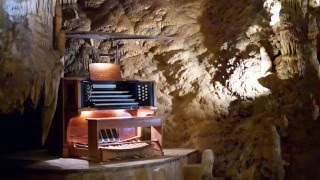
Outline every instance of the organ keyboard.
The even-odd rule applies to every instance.
[[[154,82],[150,81],[116,81],[94,80],[89,80],[81,78],[63,78],[61,83],[60,92],[62,111],[61,115],[63,120],[63,142],[62,155],[65,157],[88,157],[89,160],[98,161],[104,161],[115,158],[120,158],[136,156],[143,156],[162,155],[162,118],[154,116],[156,108],[155,103]],[[150,128],[150,132],[149,136],[142,133],[142,128]]]
[[[81,81],[81,106],[86,107],[114,109],[129,109],[136,108],[140,106],[154,106],[153,89],[153,82],[143,81],[145,82],[137,81]]]

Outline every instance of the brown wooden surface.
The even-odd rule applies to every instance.
[[[158,117],[136,117],[132,118],[116,118],[118,119],[112,118],[86,118],[88,121],[88,132],[89,160],[96,161],[105,161],[106,159],[110,159],[116,157],[123,157],[132,156],[136,154],[139,155],[153,155],[155,154],[153,146],[152,147],[153,151],[141,149],[139,150],[135,150],[133,149],[129,151],[124,151],[124,152],[105,150],[100,149],[101,152],[99,154],[98,147],[98,134],[101,129],[122,128],[131,127],[151,127],[151,140],[155,139],[159,141],[158,154],[160,153],[162,156],[162,119]]]
[[[88,151],[89,153],[88,149],[82,148],[78,148],[71,146],[70,149],[70,157],[84,157],[88,156]]]
[[[156,87],[156,83],[157,82],[153,81],[153,98],[154,102],[153,100],[154,104],[152,105],[156,106],[157,102],[157,98]]]
[[[109,159],[120,158],[124,158],[138,156],[150,156],[154,155],[154,150],[153,145],[149,145],[147,146],[142,148],[136,149],[127,150],[121,151],[116,151],[101,149],[100,150],[102,154],[102,156],[101,160],[104,161],[108,160]]]
[[[98,122],[99,128],[104,129],[116,128],[135,127],[142,127],[161,126],[162,124],[162,119],[159,117],[134,117],[130,118],[86,118],[89,122],[92,121]]]
[[[69,146],[68,142],[69,138],[69,130],[68,128],[70,120],[74,117],[80,116],[79,115],[79,110],[78,112],[79,105],[79,101],[80,91],[79,87],[80,85],[79,80],[75,79],[67,79],[63,78],[62,80],[61,78],[62,89],[61,87],[62,95],[62,112],[62,135],[63,133],[62,140],[63,144],[62,153],[63,157],[68,157],[69,155]]]
[[[137,110],[133,109],[135,110],[120,110],[122,111],[116,110],[105,110],[89,111],[85,111],[85,113],[81,112],[79,116],[74,114],[73,115],[75,116],[67,116],[67,113],[64,117],[68,119],[63,120],[68,123],[68,125],[66,135],[66,142],[76,142],[87,143],[88,141],[88,121],[85,119],[89,117],[92,118],[108,118],[117,116],[122,113],[126,112],[131,114],[132,115],[137,115]],[[120,129],[119,132],[121,140],[123,140],[137,136],[137,128],[131,128],[132,132],[130,136],[124,135]]]
[[[162,126],[154,126],[152,127],[151,128],[151,140],[158,140],[160,145],[162,146],[163,142],[163,138],[162,138],[163,136],[162,135],[163,131]]]
[[[120,134],[122,133],[121,129],[130,128],[131,132],[129,136],[120,138],[123,140],[132,136],[137,137],[137,127],[152,127],[151,139],[158,139],[161,147],[162,145],[162,120],[158,117],[146,116],[155,113],[155,108],[150,106],[137,109],[125,110],[104,110],[84,109],[80,108],[80,88],[80,82],[88,79],[77,77],[66,77],[61,80],[62,104],[61,112],[62,122],[62,132],[63,136],[62,143],[63,144],[62,151],[63,157],[74,156],[84,156],[88,155],[90,160],[97,161],[102,161],[102,153],[99,149],[98,138],[100,129],[110,129],[115,128],[120,129]],[[88,143],[89,149],[86,151],[79,149],[72,147],[72,142]],[[114,118],[126,112],[135,117],[130,118]],[[142,81],[146,83],[151,81]]]
[[[119,128],[118,131],[120,140],[122,141],[126,141],[125,140],[138,137],[138,128]]]
[[[88,148],[89,152],[88,157],[89,155],[88,159],[94,161],[100,161],[101,159],[100,152],[98,148],[98,133],[100,128],[99,127],[97,121],[89,121],[88,124]]]

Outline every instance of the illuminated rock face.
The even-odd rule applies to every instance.
[[[267,49],[263,56],[267,58],[277,53],[277,43],[269,42],[264,38],[276,39],[269,25],[263,22],[269,18],[262,15],[265,11],[262,4],[258,11],[254,2],[249,1],[249,7],[242,3],[233,6],[229,9],[225,9],[224,5],[219,2],[203,4],[199,1],[187,2],[176,2],[166,1],[156,3],[152,1],[133,1],[129,2],[107,1],[93,5],[94,1],[87,1],[90,7],[88,12],[77,6],[69,6],[64,9],[65,14],[64,28],[68,30],[76,30],[83,29],[97,31],[120,32],[132,34],[153,35],[160,35],[176,37],[176,40],[162,41],[141,41],[137,42],[125,41],[121,48],[121,63],[123,71],[123,77],[132,78],[139,78],[156,80],[158,88],[158,106],[168,125],[166,130],[167,140],[167,145],[174,146],[205,146],[201,141],[207,142],[207,137],[211,132],[215,121],[228,112],[229,103],[238,98],[248,99],[269,93],[268,89],[261,86],[256,80],[262,76],[260,62],[261,57],[260,48]],[[101,62],[105,59],[97,57],[97,53],[114,53],[114,48],[108,42],[94,41],[94,49],[87,40],[69,40],[67,50],[65,65],[66,76],[80,76],[87,75],[86,69],[89,62]],[[260,16],[254,23],[245,16]],[[99,12],[99,16],[91,16],[94,11]],[[79,22],[77,26],[71,26],[74,21]],[[243,13],[240,18],[232,13],[236,14]],[[229,11],[224,13],[218,12]]]
[[[56,101],[57,89],[62,68],[62,64],[59,61],[59,57],[52,47],[53,35],[53,16],[54,10],[52,1],[38,0],[28,0],[24,1],[16,0],[2,0],[0,3],[0,34],[1,38],[0,43],[0,101],[2,102],[0,106],[0,113],[1,117],[7,117],[9,120],[24,113],[25,109],[38,109],[41,114],[38,118],[42,119],[40,127],[43,134],[43,142],[48,134],[53,116],[55,111]],[[21,130],[26,133],[29,131],[39,131],[41,130]],[[15,113],[14,117],[6,116],[11,113]],[[22,119],[22,125],[26,120]],[[27,139],[22,140],[27,142]],[[5,130],[10,128],[4,128]]]
[[[268,95],[271,91],[259,84],[258,79],[270,73],[272,64],[271,60],[280,52],[280,46],[279,41],[269,25],[269,15],[262,2],[248,0],[244,2],[228,1],[209,1],[204,3],[200,1],[134,1],[109,1],[94,3],[96,1],[86,1],[88,5],[87,10],[76,5],[64,6],[64,29],[73,30],[83,29],[95,31],[120,32],[124,33],[146,35],[159,35],[177,37],[173,40],[163,41],[124,41],[120,48],[123,77],[128,78],[139,78],[157,81],[158,113],[165,119],[164,142],[166,147],[192,147],[200,149],[210,148],[214,150],[217,159],[215,163],[215,176],[223,175],[231,177],[268,177],[281,179],[284,175],[281,153],[280,140],[274,121],[265,120],[262,111],[255,112],[255,99]],[[96,40],[92,42],[72,39],[68,41],[65,63],[65,76],[87,76],[88,62],[97,62],[110,61],[97,57],[98,53],[113,53],[115,49],[110,43]],[[263,173],[262,166],[272,174]],[[264,108],[264,103],[260,103],[258,108]],[[258,159],[269,159],[263,162]],[[78,25],[71,25],[76,21]],[[260,140],[265,137],[265,141]]]
[[[302,179],[309,175],[308,167],[314,165],[311,160],[317,150],[318,135],[315,130],[315,120],[319,112],[318,102],[319,96],[317,91],[319,83],[317,77],[318,70],[313,41],[317,34],[313,25],[304,25],[307,16],[294,11],[296,4],[305,7],[305,1],[285,1],[268,0],[264,1],[248,0],[176,1],[172,0],[160,1],[136,0],[125,1],[111,0],[82,0],[78,3],[63,7],[63,28],[68,31],[103,31],[145,35],[158,35],[177,37],[173,40],[161,41],[124,41],[120,48],[121,56],[122,77],[152,80],[157,81],[158,114],[165,119],[164,142],[166,147],[191,147],[200,149],[211,148],[215,153],[214,175],[248,179],[260,179],[264,178],[283,179],[285,161],[290,163],[288,174],[302,173]],[[52,50],[52,27],[54,2],[41,0],[1,0],[0,5],[0,81],[0,101],[5,103],[0,105],[0,114],[7,114],[16,110],[22,112],[25,107],[39,108],[42,116],[42,127],[44,134],[48,132],[56,98],[55,94],[61,67],[57,53]],[[98,56],[99,53],[115,53],[115,48],[111,43],[95,40],[74,40],[67,40],[64,68],[65,76],[87,76],[88,63],[110,61]],[[285,27],[291,23],[299,29],[290,30]],[[71,0],[61,1],[68,4],[77,1]],[[302,32],[303,39],[296,34],[298,30]],[[281,3],[282,14],[277,14]],[[294,167],[304,167],[295,172]],[[310,15],[309,22],[315,22]]]
[[[214,171],[215,175],[246,179],[259,178],[284,179],[285,160],[299,167],[298,162],[307,166],[313,163],[303,160],[291,161],[297,154],[290,151],[291,144],[297,143],[304,147],[315,142],[315,133],[305,144],[293,137],[308,139],[307,135],[316,124],[312,121],[317,115],[319,110],[316,90],[318,82],[316,73],[315,51],[308,42],[313,40],[300,41],[296,43],[290,41],[290,33],[294,33],[296,29],[290,30],[284,27],[291,22],[284,20],[285,12],[294,12],[294,6],[286,6],[280,15],[280,8],[286,3],[275,0],[259,1],[250,0],[240,1],[161,1],[94,1],[87,0],[82,6],[73,5],[64,8],[64,28],[68,30],[85,30],[116,32],[145,35],[159,35],[176,37],[176,39],[167,41],[124,41],[120,49],[123,77],[148,79],[157,81],[159,114],[165,118],[165,147],[192,147],[202,149],[209,148],[213,149],[216,157]],[[110,60],[98,57],[98,53],[114,53],[115,49],[110,43],[98,41],[68,40],[65,64],[65,76],[87,76],[88,62],[101,62]],[[306,25],[299,18],[293,18],[294,24],[300,27]],[[310,25],[309,30],[301,28],[308,37],[315,36]],[[305,73],[304,79],[295,78],[295,74],[303,74],[308,67],[314,70]],[[294,51],[305,52],[301,60],[298,52],[294,58],[289,54]],[[301,159],[314,155],[311,151],[304,151]],[[298,173],[307,178],[309,172],[306,168]],[[288,170],[287,177],[295,177],[294,170]],[[306,44],[299,50],[295,49],[302,44]],[[310,63],[304,63],[310,59],[305,56],[312,57]],[[290,139],[288,144],[281,139]],[[297,2],[305,5],[305,1]]]

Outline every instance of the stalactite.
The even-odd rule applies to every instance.
[[[41,122],[42,132],[42,144],[44,144],[49,133],[52,122],[56,109],[58,97],[58,92],[61,74],[63,67],[61,63],[57,62],[53,67],[51,72],[47,72],[46,77],[44,81],[44,106],[42,109],[41,116],[42,124]]]
[[[280,59],[286,57],[282,63],[286,63],[291,57],[293,61],[299,57],[303,57],[297,54],[304,51],[301,45],[308,41],[308,36],[314,36],[314,33],[308,32],[308,25],[309,20],[308,11],[308,4],[309,0],[281,0],[282,8],[280,14],[280,35],[281,51],[282,55],[281,55]],[[298,67],[288,67],[281,65],[281,61],[278,65],[277,72],[280,77],[286,79],[293,77],[296,74],[303,75],[303,69],[302,64],[303,59],[298,59],[298,63],[289,63],[291,66],[295,65]],[[292,71],[288,69],[297,69],[297,71]]]
[[[55,108],[55,104],[60,75],[63,68],[59,60],[61,58],[56,51],[52,51],[53,41],[57,36],[53,34],[53,22],[54,10],[53,5],[57,2],[54,0],[50,1],[44,0],[20,1],[16,0],[1,0],[0,7],[6,14],[5,24],[3,31],[7,37],[3,42],[5,48],[2,49],[6,52],[0,51],[0,58],[3,66],[0,75],[4,84],[10,83],[10,88],[4,88],[0,90],[0,100],[7,103],[0,106],[0,114],[9,114],[18,110],[22,115],[27,107],[41,112],[42,133],[43,133],[42,139],[45,140],[49,131]],[[63,34],[57,37],[63,39]],[[2,96],[1,93],[7,94],[7,96]],[[62,52],[63,48],[57,48]],[[59,47],[63,47],[65,45],[59,45]],[[12,76],[7,76],[7,72]],[[42,100],[45,101],[43,106]]]

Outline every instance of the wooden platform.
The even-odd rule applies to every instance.
[[[68,158],[49,157],[45,151],[35,151],[16,154],[2,157],[0,163],[0,179],[43,179],[47,180],[52,179],[94,179],[101,180],[99,179],[122,180],[149,180],[156,179],[155,177],[157,173],[169,180],[172,179],[176,180],[183,179],[183,172],[182,170],[183,166],[189,163],[194,163],[198,161],[199,154],[194,149],[164,149],[164,156],[139,158],[135,158],[123,160],[116,160],[100,163],[88,162],[87,160]]]

